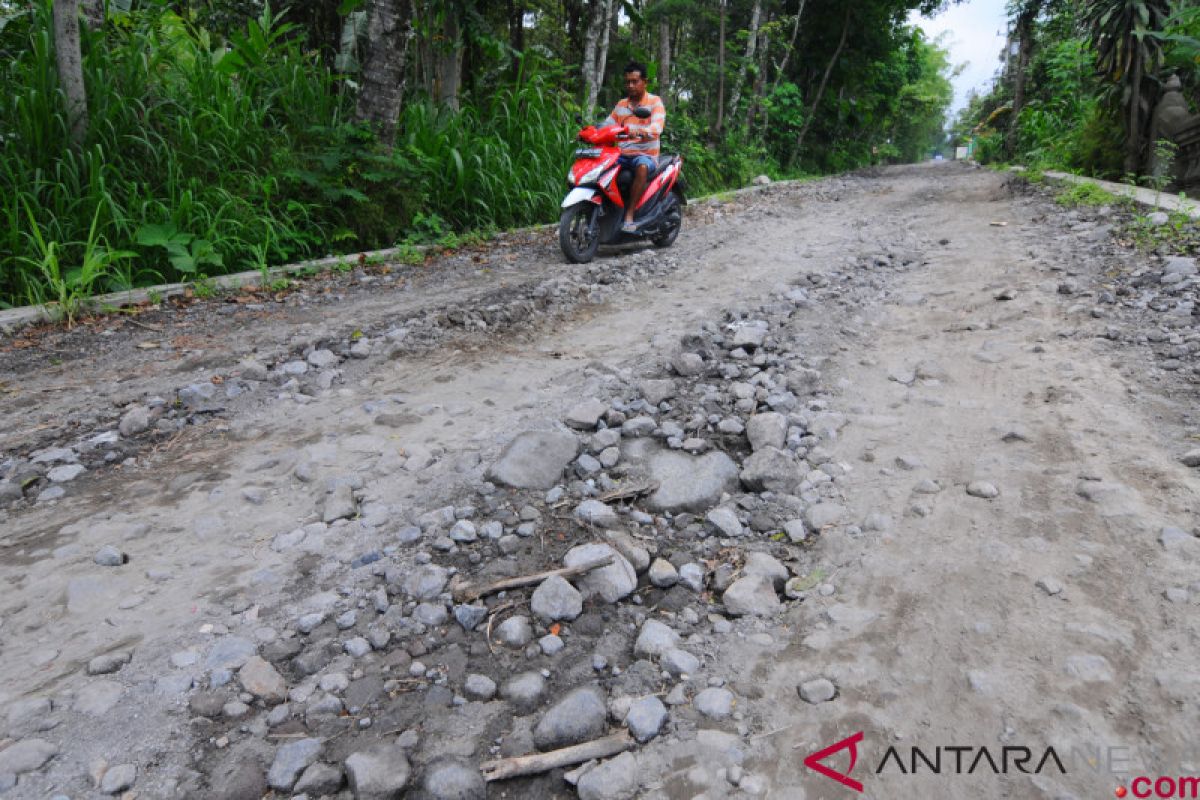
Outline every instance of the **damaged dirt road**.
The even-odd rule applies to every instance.
[[[778,186],[694,208],[675,249],[606,255],[587,268],[562,265],[548,233],[521,235],[433,266],[325,279],[287,298],[216,313],[217,303],[140,317],[79,358],[79,338],[48,336],[0,354],[4,516],[0,525],[0,796],[184,798],[848,798],[955,798],[1100,798],[1196,772],[1200,656],[1195,399],[1198,370],[1194,260],[1140,254],[1114,241],[1116,210],[1068,211],[1008,176],[949,164]],[[578,571],[499,592],[487,585],[566,566]],[[563,749],[599,741],[586,761]],[[827,775],[804,763],[825,748]]]

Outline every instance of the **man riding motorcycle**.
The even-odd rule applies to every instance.
[[[626,206],[622,231],[626,233],[634,233],[637,229],[634,219],[634,213],[647,185],[649,174],[655,170],[660,149],[660,139],[665,123],[665,108],[660,97],[650,94],[646,90],[646,67],[638,62],[631,61],[624,67],[624,81],[627,97],[619,102],[602,126],[619,125],[627,128],[631,138],[619,142],[621,153],[620,163],[622,168],[632,170],[634,175],[630,191],[630,200]],[[634,115],[634,110],[640,106],[648,107],[651,112],[650,119],[643,121]]]

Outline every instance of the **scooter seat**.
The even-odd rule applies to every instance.
[[[647,181],[651,181],[669,165],[677,157],[673,155],[662,154],[657,157],[657,164],[655,169],[648,174]],[[618,187],[623,191],[627,190],[632,184],[633,176],[633,170],[622,168],[617,177]]]

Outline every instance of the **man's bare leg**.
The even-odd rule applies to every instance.
[[[647,184],[648,172],[647,168],[644,164],[637,166],[630,191],[630,200],[625,213],[625,223],[632,223],[637,205],[641,198]]]

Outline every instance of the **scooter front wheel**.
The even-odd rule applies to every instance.
[[[600,210],[600,206],[589,201],[584,201],[564,209],[560,217],[559,232],[560,246],[567,259],[573,263],[588,263],[594,258],[600,243],[600,229],[598,217]]]

